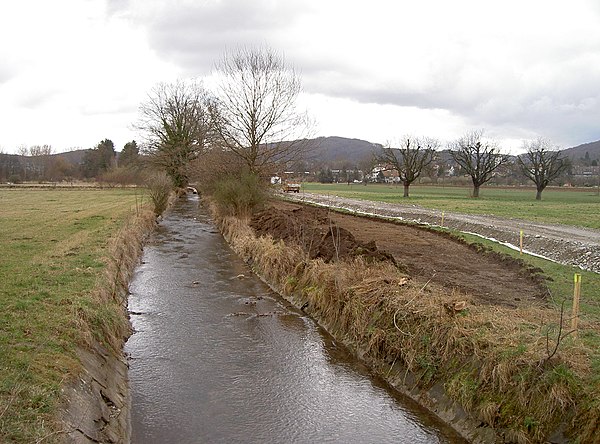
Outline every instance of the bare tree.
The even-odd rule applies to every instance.
[[[569,162],[567,158],[561,155],[561,151],[557,148],[553,148],[551,144],[548,140],[539,137],[538,139],[524,143],[524,147],[527,151],[522,155],[517,157],[517,161],[521,171],[527,178],[535,183],[537,191],[536,196],[536,200],[541,200],[542,193],[549,183],[559,177],[569,166]]]
[[[473,187],[472,197],[478,198],[480,186],[489,181],[494,175],[495,170],[508,161],[508,156],[501,153],[499,148],[495,143],[482,140],[483,131],[472,131],[451,144],[450,149],[450,154],[453,159],[464,171],[471,176]]]
[[[405,136],[399,148],[384,147],[381,154],[376,155],[378,162],[390,165],[390,169],[397,170],[400,181],[404,184],[404,197],[409,197],[409,187],[421,174],[424,169],[435,160],[435,150],[439,147],[439,143],[436,139],[426,138],[417,139]]]
[[[34,170],[34,175],[40,180],[46,179],[46,172],[48,168],[53,150],[52,146],[47,144],[43,145],[34,145],[29,148],[29,154],[31,158],[31,162]]]
[[[301,78],[293,69],[287,65],[282,55],[269,48],[241,49],[225,55],[216,66],[217,84],[215,106],[211,108],[216,130],[224,147],[242,159],[252,174],[267,173],[287,162],[299,160],[304,149],[301,140],[306,134],[308,123],[306,115],[297,112],[296,101],[301,89]]]
[[[207,149],[211,135],[211,129],[208,94],[200,83],[178,81],[170,84],[161,83],[152,89],[146,101],[139,106],[140,117],[136,125],[144,140],[143,150],[149,157],[150,162],[155,166],[165,171],[172,180],[174,185],[180,187],[187,185],[188,181],[188,167],[190,162]]]

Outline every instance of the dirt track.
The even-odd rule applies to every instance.
[[[524,230],[524,251],[548,258],[560,263],[577,266],[583,269],[600,273],[600,231],[570,226],[534,223],[516,219],[508,219],[487,215],[471,215],[445,212],[443,226],[460,231],[472,233],[504,243],[514,247],[519,245],[519,231]],[[434,225],[439,225],[441,221],[441,211],[429,209],[413,205],[392,204],[308,193],[302,193],[299,195],[287,196],[291,199],[348,210],[352,212],[395,218],[403,221]]]

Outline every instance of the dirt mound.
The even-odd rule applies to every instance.
[[[374,241],[362,242],[358,241],[350,231],[337,225],[326,212],[315,208],[307,207],[297,207],[286,209],[271,207],[258,213],[252,218],[250,225],[258,236],[270,235],[277,240],[282,240],[287,243],[295,243],[303,248],[311,259],[321,258],[326,262],[359,256],[374,261],[390,261],[395,263],[393,256],[385,251],[380,251]]]
[[[379,260],[393,260],[415,279],[426,284],[432,282],[452,290],[456,290],[472,295],[482,303],[514,307],[545,303],[548,292],[544,277],[539,271],[528,268],[523,262],[467,244],[447,234],[442,234],[418,227],[338,213],[326,209],[279,201],[274,201],[271,206],[254,217],[251,225],[259,236],[269,234],[275,238],[301,245],[314,258],[319,257],[329,261],[334,259],[361,255]]]

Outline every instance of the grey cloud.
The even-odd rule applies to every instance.
[[[189,73],[200,76],[211,71],[215,63],[222,55],[224,50],[247,45],[267,45],[277,47],[277,35],[284,32],[288,25],[309,9],[299,1],[273,2],[265,0],[249,2],[245,0],[227,0],[218,2],[202,2],[186,3],[178,2],[165,8],[157,17],[147,18],[151,45],[159,54],[179,64]]]
[[[135,21],[147,27],[150,43],[159,55],[180,65],[188,76],[199,76],[209,73],[224,51],[242,45],[266,45],[285,50],[286,57],[302,72],[304,91],[361,102],[446,110],[477,127],[514,129],[513,134],[537,133],[544,136],[578,141],[600,136],[596,130],[600,115],[600,101],[596,93],[600,78],[598,64],[599,43],[596,39],[567,41],[551,44],[538,36],[534,42],[514,40],[495,42],[500,54],[508,55],[512,59],[497,61],[491,49],[489,54],[468,50],[460,38],[453,42],[433,42],[433,53],[423,52],[423,60],[407,60],[399,67],[383,59],[374,67],[360,64],[367,54],[356,52],[350,60],[339,59],[335,52],[328,53],[318,50],[311,53],[302,49],[302,39],[309,37],[296,35],[297,41],[286,41],[286,30],[292,28],[297,19],[313,11],[299,0],[285,2],[232,0],[212,2],[176,1],[157,7],[151,2],[150,12],[130,10],[127,1],[109,0],[109,11],[126,16],[136,16]],[[417,64],[425,72],[421,78],[405,80],[403,75]],[[394,47],[389,53],[390,57],[402,58],[402,47]],[[331,47],[324,41],[323,48]]]
[[[32,87],[25,92],[19,96],[16,103],[18,106],[30,109],[34,109],[44,105],[52,100],[58,93],[58,89],[45,89],[43,90]]]
[[[408,87],[398,79],[376,80],[365,78],[363,73],[346,70],[343,65],[332,65],[327,69],[313,69],[304,79],[305,91],[354,100],[359,102],[429,109],[442,109],[461,117],[475,127],[498,128],[510,129],[516,139],[527,133],[542,135],[563,144],[576,144],[600,139],[600,95],[596,86],[600,83],[600,70],[596,69],[592,57],[583,62],[573,64],[549,65],[544,68],[546,76],[544,80],[522,75],[512,75],[504,73],[490,72],[488,78],[476,85],[469,85],[462,69],[443,70],[446,74],[429,83],[425,82],[413,88]]]
[[[124,115],[134,114],[138,111],[138,107],[134,104],[128,102],[122,103],[117,102],[105,103],[96,103],[92,102],[79,105],[80,113],[86,116],[107,115],[111,115],[126,114]]]

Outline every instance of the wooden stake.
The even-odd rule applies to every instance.
[[[442,211],[441,220],[441,227],[444,227],[444,211]]]
[[[574,273],[574,292],[573,301],[572,318],[572,322],[571,327],[574,332],[574,336],[577,336],[578,327],[579,311],[579,307],[581,287],[581,274]]]
[[[520,255],[524,254],[523,253],[523,230],[520,230]]]

